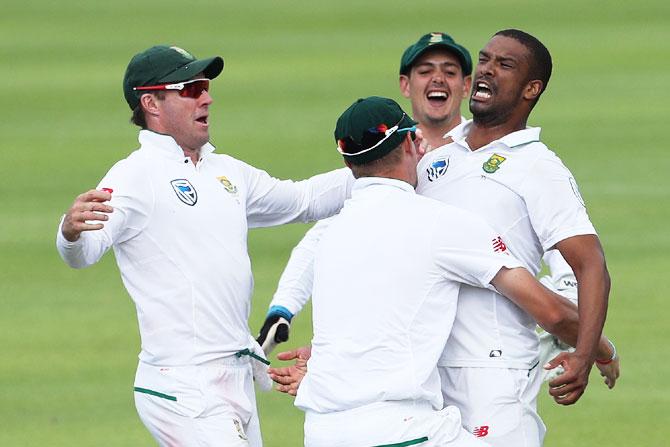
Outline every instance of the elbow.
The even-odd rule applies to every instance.
[[[559,338],[567,332],[572,325],[578,325],[578,316],[574,314],[574,316],[560,308],[548,308],[537,322],[544,330],[559,337]]]

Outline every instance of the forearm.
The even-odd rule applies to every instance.
[[[313,283],[313,265],[316,248],[321,236],[330,224],[331,219],[326,219],[319,222],[307,232],[303,238],[293,250],[279,281],[277,288],[270,306],[283,306],[295,315],[304,307],[311,295]]]
[[[610,283],[610,279],[605,268],[601,270],[591,271],[576,273],[578,284],[579,306],[579,334],[576,346],[576,351],[581,353],[594,361],[596,357],[606,316]]]
[[[62,221],[58,229],[56,240],[56,247],[61,257],[70,267],[79,269],[87,267],[94,264],[101,258],[111,245],[102,231],[88,232],[82,232],[79,238],[74,242],[67,241],[62,232]]]

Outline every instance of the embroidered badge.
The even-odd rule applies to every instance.
[[[432,162],[430,166],[426,169],[428,176],[428,180],[431,182],[435,181],[438,178],[445,174],[449,165],[449,157],[442,157]]]
[[[217,179],[223,186],[227,192],[231,194],[236,194],[238,191],[238,187],[233,184],[230,181],[226,176],[218,176]]]
[[[184,179],[173,179],[170,183],[178,198],[184,203],[190,206],[194,206],[197,202],[197,193],[195,189],[188,180]]]
[[[502,156],[497,154],[493,154],[482,166],[483,170],[488,173],[493,173],[497,171],[502,163],[507,159]]]
[[[436,32],[432,32],[431,35],[431,37],[429,41],[430,44],[439,43],[443,41],[443,33]]]
[[[570,176],[569,181],[573,192],[577,198],[581,205],[585,207],[585,203],[579,191],[578,187],[574,178]]]

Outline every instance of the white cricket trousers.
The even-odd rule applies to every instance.
[[[161,447],[261,447],[262,443],[250,359],[246,356],[239,358],[233,356],[196,366],[164,367],[139,362],[134,385],[136,408],[140,418]]]
[[[306,412],[305,421],[305,447],[312,447],[435,447],[439,446],[458,447],[486,447],[487,445],[462,429],[459,409],[452,406],[436,411],[428,402],[398,401],[386,401],[371,404],[349,410],[327,413]]]
[[[466,430],[495,447],[542,447],[546,427],[537,412],[537,396],[542,381],[534,380],[535,370],[470,367],[438,367],[442,384],[442,392],[446,405],[456,405],[461,410],[463,425]]]

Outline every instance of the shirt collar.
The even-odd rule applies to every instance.
[[[506,135],[501,138],[490,143],[486,146],[489,146],[495,143],[500,143],[511,149],[515,147],[533,142],[539,142],[541,129],[540,127],[526,127],[526,128]],[[469,147],[465,140],[469,133],[472,126],[472,120],[469,120],[462,123],[447,133],[443,138],[451,137],[453,141],[465,147]]]
[[[356,179],[352,187],[352,195],[354,191],[361,190],[373,186],[388,186],[397,188],[407,192],[415,193],[414,187],[405,181],[383,177],[363,177]]]
[[[138,139],[143,150],[148,150],[174,160],[183,160],[185,157],[183,149],[177,144],[173,137],[146,129],[142,129],[139,133]],[[209,143],[207,143],[201,147],[201,158],[214,151],[215,147]]]

